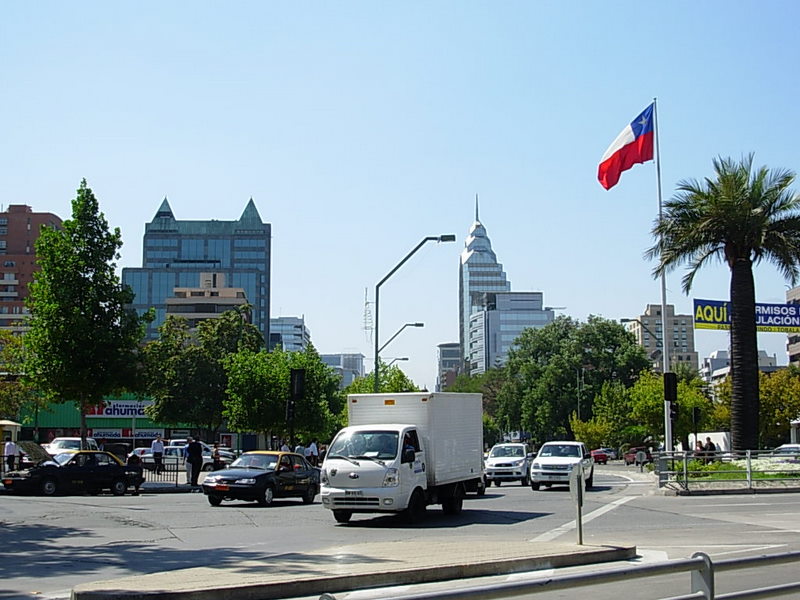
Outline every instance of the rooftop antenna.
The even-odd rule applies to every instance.
[[[363,315],[363,327],[368,342],[372,343],[372,333],[374,329],[373,325],[373,321],[371,311],[369,305],[371,304],[368,300],[368,289],[365,288],[364,312]]]
[[[475,199],[475,222],[479,222],[478,198],[478,194],[476,192]]]

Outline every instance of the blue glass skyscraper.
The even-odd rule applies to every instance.
[[[151,222],[145,225],[142,268],[123,268],[122,279],[135,292],[134,307],[141,313],[152,307],[156,312],[156,319],[148,328],[147,339],[157,337],[157,328],[165,321],[166,299],[172,295],[175,288],[199,287],[201,273],[224,273],[225,286],[244,289],[248,303],[252,306],[252,322],[264,336],[265,344],[269,337],[271,235],[271,224],[263,222],[251,198],[238,221],[176,221],[166,197]]]

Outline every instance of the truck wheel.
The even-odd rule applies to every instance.
[[[267,506],[271,505],[274,499],[274,491],[272,487],[268,485],[265,489],[263,493],[258,497],[257,502],[260,506]]]
[[[352,515],[352,511],[342,510],[334,510],[333,515],[335,519],[338,523],[348,523],[350,520]]]
[[[409,524],[413,524],[418,523],[424,519],[426,511],[426,503],[422,492],[418,489],[413,492],[409,502],[409,504],[405,512],[406,520]]]
[[[500,487],[501,485],[501,480],[497,479],[494,482],[495,486]]]
[[[531,489],[534,491],[538,491],[540,487],[540,484],[537,482],[531,482]]]
[[[592,467],[592,469],[589,476],[586,481],[586,489],[591,489],[593,486],[593,477],[594,473]]]
[[[477,495],[480,496],[484,496],[486,492],[486,488],[488,485],[488,483],[483,481],[478,482],[477,491]]]
[[[127,482],[121,479],[116,479],[118,480],[113,481],[111,485],[111,491],[113,495],[118,496],[123,496],[127,489]]]
[[[528,485],[529,485],[529,477],[530,476],[526,475],[522,477],[520,481],[522,486],[525,487]]]

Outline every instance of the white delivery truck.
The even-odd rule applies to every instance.
[[[410,522],[416,522],[424,516],[427,505],[441,504],[445,514],[460,514],[466,491],[475,491],[482,482],[482,396],[478,394],[413,392],[393,394],[354,394],[348,396],[348,425],[337,434],[328,449],[321,471],[321,495],[323,506],[332,510],[336,522],[347,523],[354,513],[404,513]]]

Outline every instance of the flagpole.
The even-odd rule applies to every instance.
[[[662,269],[661,278],[662,355],[663,373],[669,372],[670,366],[668,339],[666,289],[666,282],[665,273]],[[653,120],[655,140],[658,207],[659,224],[663,222],[662,190],[660,152],[660,139],[657,114],[657,98],[653,99]],[[664,414],[665,448],[667,452],[673,451],[672,432],[672,425],[670,417],[670,408],[665,395],[663,410]]]

